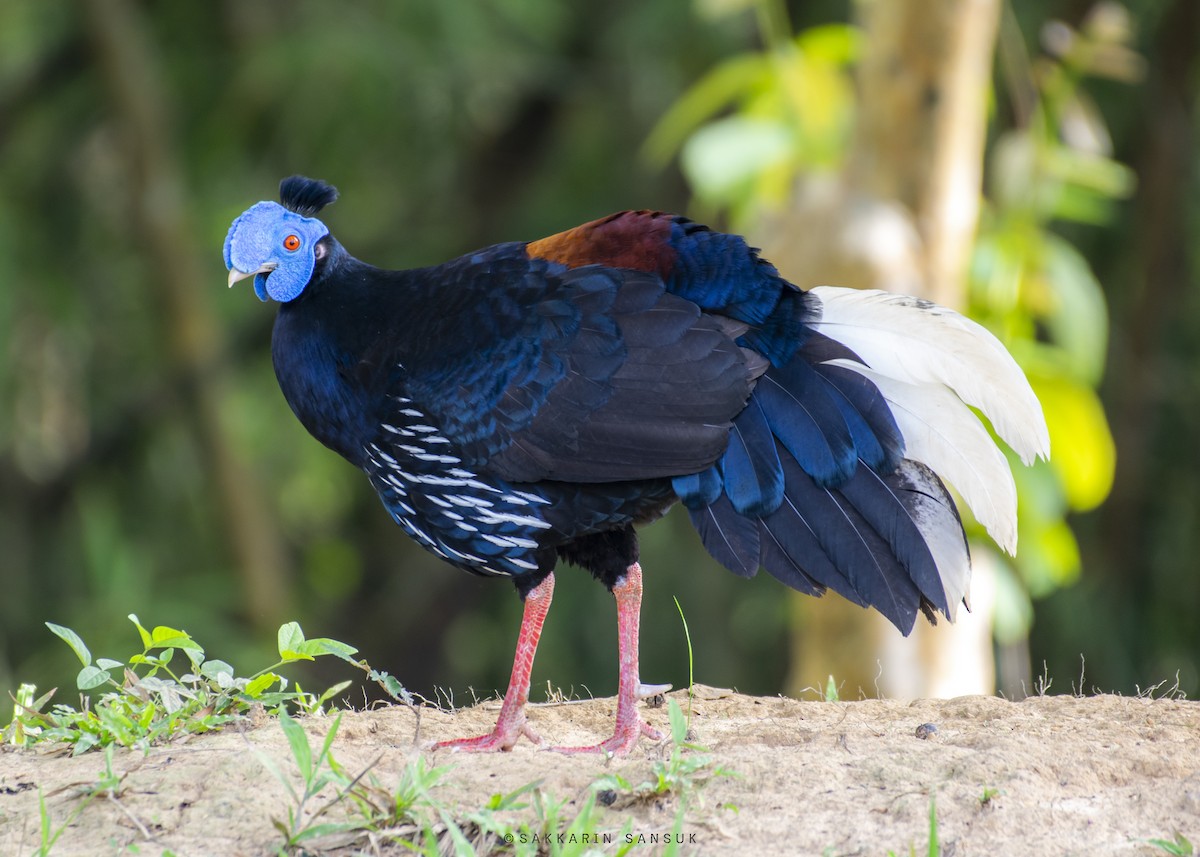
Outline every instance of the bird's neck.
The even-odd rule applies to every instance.
[[[481,331],[486,333],[499,310],[494,305],[503,295],[497,284],[511,284],[529,264],[521,245],[497,245],[432,268],[392,271],[375,268],[349,255],[330,235],[327,250],[319,260],[312,279],[298,298],[281,306],[274,329],[272,350],[277,377],[287,400],[303,424],[316,438],[356,463],[380,424],[378,410],[390,391],[403,390],[408,374],[430,372],[462,352],[476,348]]]
[[[358,464],[364,447],[379,426],[374,409],[398,362],[395,319],[405,317],[399,304],[410,303],[416,281],[413,272],[381,270],[358,261],[333,240],[308,285],[298,298],[281,306],[273,329],[272,356],[281,391],[300,421],[318,440]]]

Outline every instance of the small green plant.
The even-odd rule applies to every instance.
[[[1183,834],[1176,832],[1173,839],[1169,840],[1158,838],[1147,840],[1148,843],[1175,857],[1191,857],[1196,853],[1193,845]]]
[[[12,723],[3,733],[5,741],[16,746],[24,746],[35,739],[42,729],[37,726],[28,726],[23,718],[16,716],[24,711],[38,712],[49,700],[55,694],[53,690],[39,698],[35,699],[36,685],[23,683],[19,686],[14,698],[14,717]]]
[[[421,756],[406,765],[394,790],[382,785],[369,767],[352,778],[331,753],[341,718],[334,721],[319,748],[314,749],[299,722],[283,711],[279,718],[301,781],[300,787],[270,756],[258,753],[265,767],[282,783],[292,801],[285,818],[272,820],[284,838],[279,854],[321,853],[323,837],[333,837],[339,848],[365,840],[377,851],[383,843],[397,843],[418,854],[482,855],[495,853],[579,857],[594,852],[597,842],[596,804],[599,785],[594,783],[576,814],[568,814],[569,800],[558,800],[543,791],[540,781],[531,782],[511,792],[494,794],[484,806],[464,813],[441,802],[434,793],[450,766],[429,767]],[[632,822],[619,834],[608,832],[610,842],[622,841]],[[527,810],[533,811],[514,821],[504,817]],[[340,806],[344,811],[335,817],[334,810]]]
[[[418,853],[438,853],[444,839],[455,842],[455,852],[463,853],[458,843],[469,842],[471,838],[453,818],[449,810],[437,801],[432,792],[451,768],[447,766],[429,767],[423,758],[418,757],[405,767],[395,790],[386,789],[373,775],[363,780],[349,792],[353,803],[352,822],[362,835],[368,838],[378,837],[403,842]],[[512,802],[497,794],[488,805],[509,808]]]
[[[278,633],[279,662],[248,677],[237,677],[233,667],[224,661],[206,658],[204,648],[184,631],[160,625],[148,631],[133,614],[129,615],[141,638],[141,651],[123,661],[95,657],[74,630],[49,622],[46,626],[69,646],[83,664],[75,683],[83,694],[79,709],[62,703],[44,711],[56,691],[52,690],[37,698],[35,685],[22,685],[16,694],[13,720],[0,734],[9,743],[24,746],[37,742],[60,742],[70,745],[75,754],[114,744],[144,747],[177,734],[209,731],[244,715],[257,705],[280,711],[289,703],[308,713],[320,712],[328,700],[348,687],[350,682],[338,684],[319,696],[288,688],[288,680],[276,672],[281,666],[330,654],[364,669],[353,657],[357,650],[342,642],[324,638],[307,640],[297,622],[283,624]],[[90,691],[102,691],[97,698],[87,695]]]
[[[471,820],[481,826],[479,830],[491,832],[492,842],[513,843],[515,853],[534,855],[546,854],[552,857],[582,857],[596,853],[602,840],[597,832],[598,824],[595,817],[597,789],[593,785],[579,809],[572,817],[567,811],[570,800],[556,800],[537,787],[530,793],[534,811],[532,819],[511,827],[501,822],[496,827],[496,819],[488,813],[482,817],[472,815]],[[625,842],[626,836],[633,828],[630,820],[619,833],[607,832],[611,842]],[[639,846],[635,843],[626,845],[615,853],[624,854]]]
[[[44,793],[39,786],[38,793],[38,798],[40,829],[40,841],[38,847],[33,853],[36,857],[42,857],[48,855],[62,833],[82,811],[82,806],[76,808],[73,812],[58,828],[54,828],[50,814],[46,805]]]
[[[940,857],[941,853],[939,838],[935,798],[931,796],[929,815],[929,832],[928,857]]]
[[[341,721],[340,712],[333,720],[318,751],[314,754],[303,727],[282,709],[279,713],[279,723],[287,739],[292,756],[303,782],[303,787],[297,791],[291,779],[269,755],[256,749],[259,759],[284,787],[293,802],[288,808],[286,822],[280,819],[273,819],[274,826],[284,835],[284,850],[295,850],[301,843],[317,837],[360,829],[362,824],[351,821],[321,821],[325,815],[349,796],[361,777],[348,778],[330,752]],[[314,810],[309,807],[330,784],[335,787],[335,794]]]
[[[64,821],[59,826],[54,827],[42,790],[38,788],[38,798],[40,829],[40,842],[37,848],[33,853],[36,857],[46,857],[64,831],[74,822],[87,806],[87,801],[83,802],[76,806]]]
[[[988,787],[984,787],[981,796],[979,800],[981,808],[986,808],[990,806],[992,801],[1000,794],[1000,790]]]
[[[429,767],[423,757],[418,756],[415,760],[409,763],[402,772],[397,788],[393,792],[383,788],[373,776],[370,781],[370,787],[363,790],[360,796],[359,811],[371,829],[397,828],[411,826],[418,829],[424,826],[421,809],[435,806],[431,794],[440,781],[450,770],[450,766],[439,766]],[[511,802],[506,795],[493,795],[489,805],[491,809],[510,808]]]
[[[694,657],[692,643],[687,622],[680,603],[677,597],[672,596],[680,616],[683,627],[687,647],[688,657],[689,678],[688,683],[688,702],[687,723],[690,728],[694,695]]]
[[[78,792],[82,799],[71,811],[63,822],[55,828],[42,788],[38,789],[39,825],[40,841],[34,853],[34,857],[47,857],[65,830],[75,822],[95,797],[105,793],[115,804],[122,778],[114,774],[112,763],[112,746],[105,748],[105,769],[96,782],[85,787]]]
[[[931,796],[929,814],[929,824],[927,857],[941,857],[941,851],[939,837],[935,798]],[[915,845],[910,845],[909,857],[916,857]],[[898,857],[897,852],[888,850],[888,857]]]
[[[482,808],[457,816],[431,793],[442,777],[451,769],[447,766],[428,768],[420,758],[406,768],[388,806],[388,792],[375,781],[364,791],[360,814],[366,829],[406,845],[419,853],[485,854],[510,847],[514,853],[537,854],[535,831],[560,831],[570,823],[560,819],[556,813],[547,818],[544,810],[548,800],[540,793],[540,782],[529,783],[509,793],[495,793]],[[538,821],[515,824],[502,820],[497,813],[529,809],[531,804],[525,801],[527,795],[531,795]],[[552,811],[561,807],[549,801]],[[383,795],[384,801],[373,799]]]
[[[826,702],[836,702],[840,701],[840,696],[838,687],[832,674],[828,676],[823,696]]]
[[[677,795],[686,798],[693,793],[694,789],[713,777],[736,776],[732,771],[720,766],[713,768],[711,756],[703,755],[706,749],[687,740],[688,727],[686,718],[677,702],[672,699],[667,703],[671,728],[671,753],[666,759],[655,761],[651,769],[651,778],[635,785],[621,775],[609,774],[599,779],[596,784],[601,790],[606,789],[629,796],[634,801],[652,800],[672,795]]]

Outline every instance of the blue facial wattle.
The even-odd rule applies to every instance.
[[[264,201],[254,205],[235,220],[229,229],[224,246],[224,258],[227,268],[254,274],[254,291],[263,302],[270,298],[283,304],[300,296],[311,277],[315,266],[315,245],[330,231],[321,221],[297,214],[274,202]],[[260,272],[263,267],[274,264],[274,269]],[[286,243],[294,235],[298,242]]]

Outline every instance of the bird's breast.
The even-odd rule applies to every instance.
[[[317,439],[355,464],[361,466],[363,443],[376,429],[370,395],[356,372],[357,361],[317,333],[299,330],[293,325],[277,322],[272,343],[273,362],[278,382],[285,398],[302,425]]]

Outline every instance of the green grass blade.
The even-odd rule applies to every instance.
[[[928,853],[929,857],[940,857],[941,851],[938,836],[938,823],[936,809],[936,799],[931,797],[929,816],[929,836]]]
[[[306,734],[300,724],[284,711],[280,710],[280,725],[288,741],[294,759],[306,784],[311,781],[313,773],[312,751]]]

